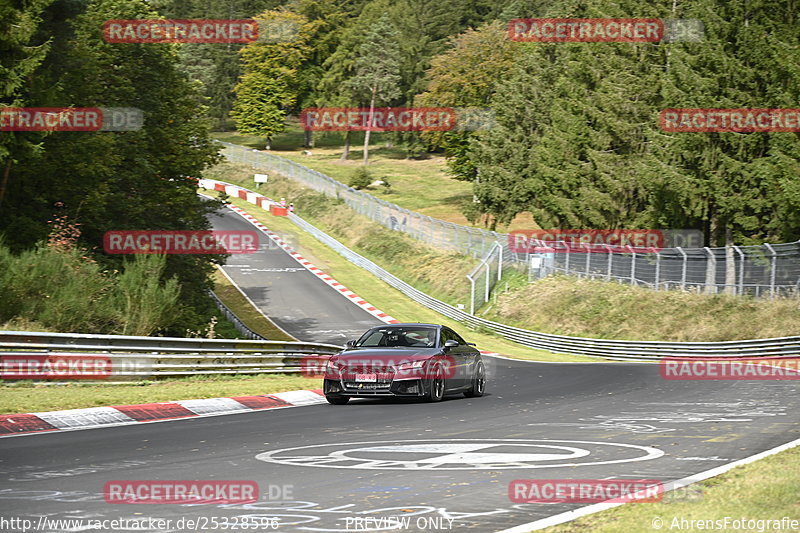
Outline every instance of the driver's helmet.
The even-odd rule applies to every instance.
[[[395,330],[391,331],[387,334],[387,346],[406,346],[407,344],[405,334],[399,330]]]

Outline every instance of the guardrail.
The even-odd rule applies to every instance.
[[[296,342],[128,336],[8,331],[0,331],[0,377],[19,376],[20,361],[50,360],[80,360],[105,360],[107,373],[103,378],[158,377],[198,375],[279,373],[294,373],[302,371],[301,361],[315,358],[322,359],[340,352],[343,347],[329,344]]]
[[[472,315],[426,294],[398,278],[376,264],[348,248],[329,235],[315,227],[296,214],[290,213],[287,217],[299,227],[340,254],[347,260],[369,272],[415,301],[449,318],[463,323],[471,328],[488,330],[504,338],[529,347],[559,353],[592,356],[623,360],[650,360],[665,356],[692,357],[702,356],[733,357],[800,356],[800,336],[736,341],[704,342],[672,342],[599,339],[548,334],[502,324]],[[231,196],[236,196],[256,205],[272,202],[269,198],[239,186],[215,180],[204,180],[206,188],[214,188],[215,182]],[[238,190],[242,193],[231,194]]]
[[[242,322],[236,314],[229,308],[225,304],[213,291],[209,291],[209,295],[215,303],[220,311],[234,326],[236,330],[248,339],[255,340],[269,340],[256,332],[255,332]]]

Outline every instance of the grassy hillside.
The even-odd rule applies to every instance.
[[[472,201],[472,184],[452,179],[447,175],[445,158],[440,154],[427,154],[419,158],[407,159],[405,151],[400,147],[387,144],[388,135],[375,132],[370,143],[370,171],[376,179],[386,179],[391,185],[391,193],[387,194],[382,189],[366,191],[382,199],[435,218],[464,225],[471,225],[461,212],[461,206]],[[303,137],[299,124],[292,122],[286,131],[273,139],[272,148],[269,153],[289,159],[326,174],[347,185],[354,171],[362,166],[363,150],[363,133],[355,132],[349,160],[341,160],[343,137],[339,132],[315,133],[315,147],[310,150],[311,155],[303,155],[302,141]],[[214,133],[217,139],[259,149],[264,149],[263,139],[231,132],[225,133]],[[518,216],[508,227],[500,228],[497,231],[506,231],[510,229],[539,228],[528,213]]]
[[[797,300],[760,300],[722,295],[709,295],[677,291],[661,292],[611,283],[563,277],[551,277],[529,285],[524,275],[510,270],[500,287],[505,290],[507,280],[509,290],[497,295],[496,301],[483,309],[483,316],[501,322],[543,332],[591,337],[645,340],[710,341],[800,335],[800,310]],[[469,285],[464,275],[475,265],[474,259],[442,252],[378,225],[354,213],[343,204],[287,179],[275,176],[260,191],[271,197],[284,197],[295,203],[296,212],[345,244],[421,290],[452,304],[468,304]],[[206,176],[252,187],[252,170],[246,165],[223,163],[208,171]],[[266,223],[285,223],[290,227],[290,223],[270,217]],[[321,245],[313,242],[308,253],[313,254]]]
[[[334,236],[344,244],[372,260],[416,287],[450,303],[464,303],[470,287],[465,276],[475,264],[474,259],[451,253],[443,253],[402,233],[388,229],[354,213],[344,204],[288,179],[272,175],[270,181],[259,190],[266,195],[275,198],[285,197],[289,201],[294,203],[297,214]],[[205,173],[209,177],[240,184],[252,188],[252,170],[246,165],[223,163]]]
[[[796,299],[781,299],[771,300],[723,295],[711,295],[679,291],[657,291],[610,282],[553,276],[520,287],[516,290],[498,295],[496,304],[484,315],[489,318],[529,329],[567,335],[644,340],[695,341],[718,341],[800,335],[800,302]]]

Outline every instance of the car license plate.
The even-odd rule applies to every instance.
[[[356,374],[355,379],[356,382],[377,382],[377,374],[373,373],[371,374]]]

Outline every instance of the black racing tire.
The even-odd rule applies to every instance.
[[[485,367],[482,361],[480,361],[476,364],[476,368],[472,380],[471,388],[464,392],[465,397],[469,398],[480,397],[484,395],[486,378],[485,375]]]
[[[445,377],[441,365],[436,365],[431,371],[432,376],[429,380],[428,385],[428,389],[426,399],[430,402],[437,402],[442,400],[444,396],[445,384]]]
[[[326,398],[327,402],[333,405],[344,405],[348,403],[350,399],[349,397],[344,396],[326,396]]]

